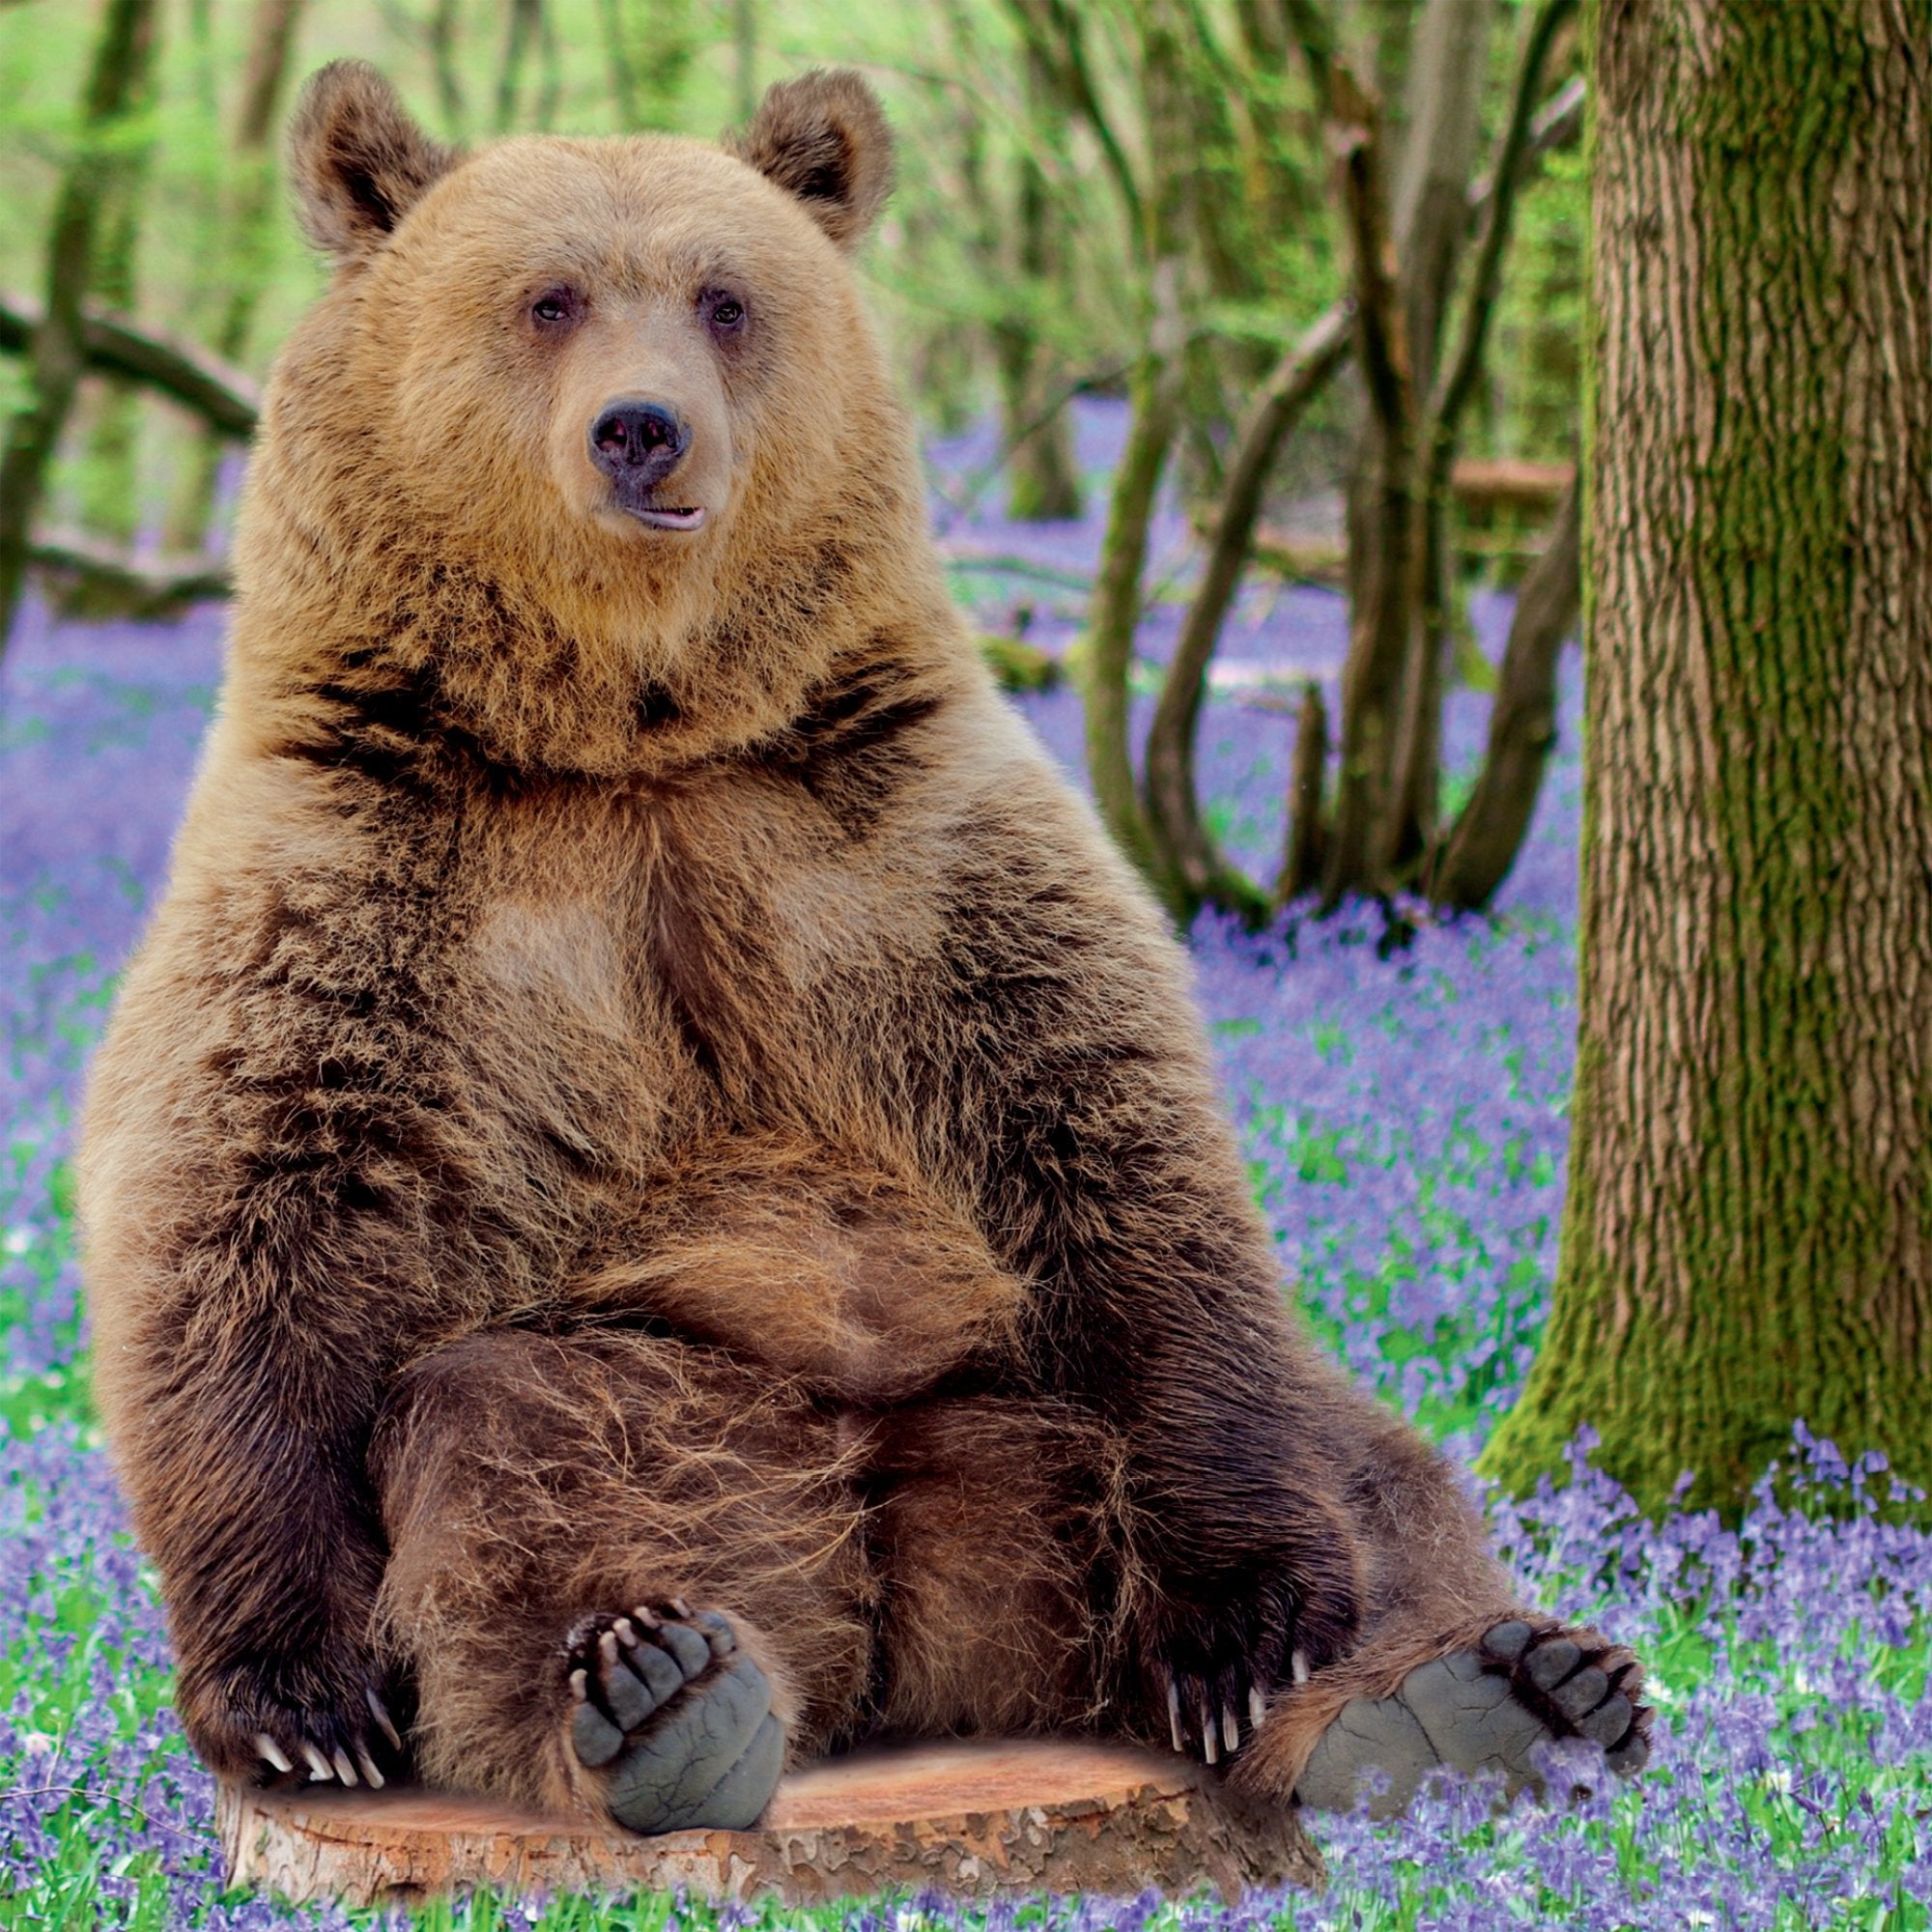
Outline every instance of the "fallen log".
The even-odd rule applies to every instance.
[[[1045,1891],[1128,1896],[1151,1888],[1180,1897],[1211,1884],[1232,1901],[1250,1889],[1323,1883],[1321,1861],[1292,1811],[1256,1814],[1230,1798],[1213,1775],[1177,1756],[1078,1742],[1037,1740],[947,1744],[867,1751],[811,1767],[783,1781],[760,1827],[749,1832],[691,1831],[647,1839],[576,1819],[519,1814],[481,1801],[417,1790],[346,1791],[332,1785],[273,1792],[223,1783],[215,1810],[229,1884],[257,1886],[295,1901],[333,1898],[353,1906],[400,1903],[485,1887],[515,1894],[685,1890],[733,1902],[771,1892],[795,1905],[900,1888],[972,1896]]]
[[[1459,458],[1450,470],[1450,491],[1465,513],[1480,514],[1508,510],[1530,516],[1547,518],[1554,513],[1574,480],[1575,465],[1564,463],[1543,463],[1514,458]]]

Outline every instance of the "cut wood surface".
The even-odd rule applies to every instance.
[[[794,1904],[902,1887],[975,1896],[1040,1890],[1132,1896],[1151,1887],[1180,1896],[1210,1883],[1230,1899],[1252,1888],[1322,1883],[1321,1859],[1292,1813],[1251,1814],[1199,1767],[1173,1755],[1078,1742],[1013,1741],[934,1745],[867,1751],[810,1768],[783,1781],[760,1828],[747,1833],[692,1831],[648,1839],[578,1819],[520,1814],[475,1799],[412,1789],[375,1793],[332,1787],[271,1792],[223,1783],[216,1815],[230,1884],[259,1886],[296,1901],[334,1898],[355,1906],[396,1902],[487,1886],[518,1894],[684,1889],[721,1900],[776,1892]]]

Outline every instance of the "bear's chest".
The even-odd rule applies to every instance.
[[[835,1139],[869,1143],[886,1125],[864,1120],[866,1092],[876,1092],[877,1014],[883,981],[904,978],[907,944],[925,924],[917,894],[882,851],[833,851],[755,795],[683,810],[612,807],[590,818],[526,825],[493,856],[482,880],[468,953],[479,1023],[470,1045],[486,1087],[526,1116],[621,1171],[647,1169],[693,1137],[819,1124]]]

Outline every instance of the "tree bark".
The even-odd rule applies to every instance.
[[[1373,825],[1338,824],[1334,852],[1338,862],[1353,859],[1353,876],[1330,880],[1330,898],[1349,889],[1382,890],[1418,845],[1420,821],[1433,817],[1439,674],[1423,616],[1438,603],[1447,563],[1434,531],[1392,524],[1392,516],[1415,526],[1424,501],[1414,481],[1397,494],[1389,486],[1399,467],[1422,458],[1418,421],[1393,430],[1384,412],[1375,409],[1365,419],[1350,490],[1349,581],[1356,611],[1378,611],[1383,616],[1357,629],[1364,641],[1395,622],[1399,605],[1403,621],[1383,764],[1374,782],[1381,797]],[[1425,0],[1408,52],[1400,139],[1392,141],[1386,120],[1379,130],[1382,153],[1399,156],[1390,195],[1390,222],[1417,412],[1433,387],[1443,318],[1468,227],[1466,216],[1494,12],[1492,0]],[[1350,819],[1365,804],[1364,790],[1345,784],[1337,811]],[[1379,691],[1379,679],[1357,662],[1357,690],[1366,696]],[[1351,735],[1345,703],[1344,741]],[[1432,804],[1413,807],[1424,793]]]
[[[1179,427],[1179,345],[1157,321],[1132,383],[1132,412],[1125,450],[1116,470],[1084,647],[1082,690],[1087,763],[1096,806],[1113,838],[1151,881],[1160,876],[1135,784],[1129,734],[1129,678],[1134,639],[1140,616],[1148,533],[1162,472]]]
[[[1469,185],[1474,170],[1495,0],[1428,0],[1416,27],[1408,65],[1405,128],[1392,202],[1392,224],[1402,273],[1408,334],[1420,387],[1426,390],[1434,377],[1436,353],[1456,265],[1465,237]]]
[[[1585,787],[1580,1035],[1568,1196],[1550,1328],[1522,1398],[1491,1443],[1487,1466],[1517,1487],[1554,1469],[1580,1424],[1601,1432],[1600,1463],[1656,1509],[1689,1470],[1691,1501],[1732,1509],[1801,1419],[1849,1453],[1881,1448],[1909,1481],[1932,1486],[1932,18],[1892,0],[1598,0],[1593,14],[1595,417],[1588,452]]]
[[[1525,36],[1510,110],[1492,170],[1460,328],[1445,359],[1438,355],[1447,329],[1446,302],[1457,252],[1441,240],[1455,231],[1445,204],[1417,241],[1417,279],[1440,274],[1439,288],[1409,293],[1411,318],[1420,313],[1439,359],[1420,431],[1421,590],[1406,677],[1389,828],[1382,842],[1387,866],[1405,874],[1436,843],[1442,696],[1446,661],[1458,617],[1456,565],[1448,520],[1451,469],[1463,416],[1481,377],[1538,104],[1552,45],[1575,12],[1577,0],[1540,0]]]
[[[1331,910],[1348,892],[1386,889],[1385,842],[1402,683],[1414,623],[1421,532],[1416,493],[1416,385],[1397,261],[1383,194],[1376,109],[1338,67],[1331,96],[1357,294],[1357,354],[1372,415],[1361,498],[1365,513],[1350,522],[1350,638],[1342,679],[1341,762],[1333,831],[1326,844],[1322,905]]]
[[[144,92],[154,54],[156,0],[108,0],[84,97],[78,145],[65,172],[53,215],[47,253],[47,296],[30,349],[31,396],[14,418],[0,461],[0,652],[5,650],[24,585],[33,520],[85,365],[82,305],[88,284],[104,185],[113,172],[112,134]]]
[[[1311,679],[1305,684],[1294,742],[1283,862],[1274,894],[1274,906],[1283,907],[1314,890],[1321,873],[1325,831],[1323,794],[1328,739],[1326,707],[1319,685]]]

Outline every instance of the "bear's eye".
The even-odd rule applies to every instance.
[[[734,297],[723,294],[712,294],[705,298],[710,326],[720,333],[730,333],[742,327],[746,318],[744,304]]]
[[[529,311],[531,319],[540,328],[554,328],[575,319],[581,305],[581,299],[575,291],[567,288],[554,288],[545,292],[532,303]]]

